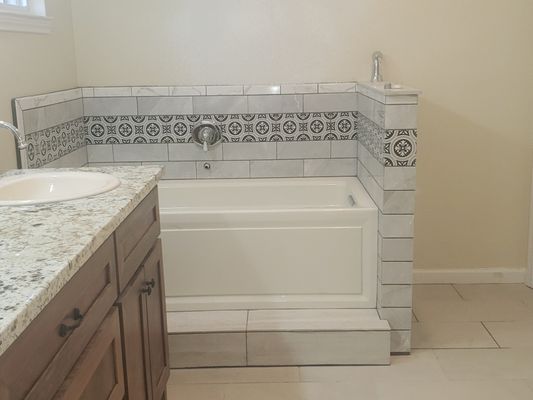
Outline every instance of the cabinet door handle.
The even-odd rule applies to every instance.
[[[69,334],[68,333],[73,331],[80,327],[81,323],[81,321],[74,325],[71,325],[61,324],[59,328],[59,333],[60,337],[65,337]]]
[[[152,291],[152,287],[150,287],[149,285],[144,288],[140,290],[142,291],[140,292],[145,293],[149,296],[151,295]]]
[[[154,288],[156,284],[156,283],[155,279],[152,278],[148,283],[147,281],[147,285],[151,287],[152,288]]]
[[[72,319],[76,321],[78,321],[78,323],[73,325],[67,325],[63,323],[60,325],[59,330],[59,334],[62,338],[68,335],[68,333],[73,331],[80,327],[81,324],[84,317],[79,308],[75,308],[73,311],[72,315]]]

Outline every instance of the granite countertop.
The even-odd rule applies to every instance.
[[[60,171],[75,170],[109,173],[120,179],[121,185],[113,191],[85,198],[61,202],[29,206],[0,206],[0,356],[10,346],[40,312],[115,230],[128,215],[157,184],[163,169],[158,166],[143,166],[141,167],[113,167],[66,169]],[[0,175],[0,179],[5,176],[30,173],[26,170],[17,170]],[[49,172],[54,170],[43,169],[29,171],[33,173]]]

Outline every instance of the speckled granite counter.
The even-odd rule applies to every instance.
[[[14,207],[0,207],[0,355],[9,347],[39,313],[84,264],[96,250],[155,186],[163,170],[157,166],[131,167],[81,168],[76,170],[96,171],[112,174],[121,180],[121,185],[115,190],[87,198],[62,202],[30,206]],[[2,176],[29,173],[26,171],[12,171]],[[32,170],[32,174],[51,170]]]

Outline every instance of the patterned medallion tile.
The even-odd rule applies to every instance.
[[[330,113],[258,114],[214,115],[203,115],[107,116],[85,117],[88,133],[87,140],[89,144],[120,144],[143,143],[187,143],[192,141],[191,132],[195,125],[202,120],[212,121],[220,127],[225,143],[244,142],[308,141],[339,140],[355,140],[357,133],[358,117],[357,113],[346,112],[340,113]]]

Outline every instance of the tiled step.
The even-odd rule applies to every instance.
[[[263,310],[239,311],[173,312],[167,313],[171,368],[238,366],[307,365],[387,365],[390,361],[390,328],[388,322],[380,320],[376,310]]]

